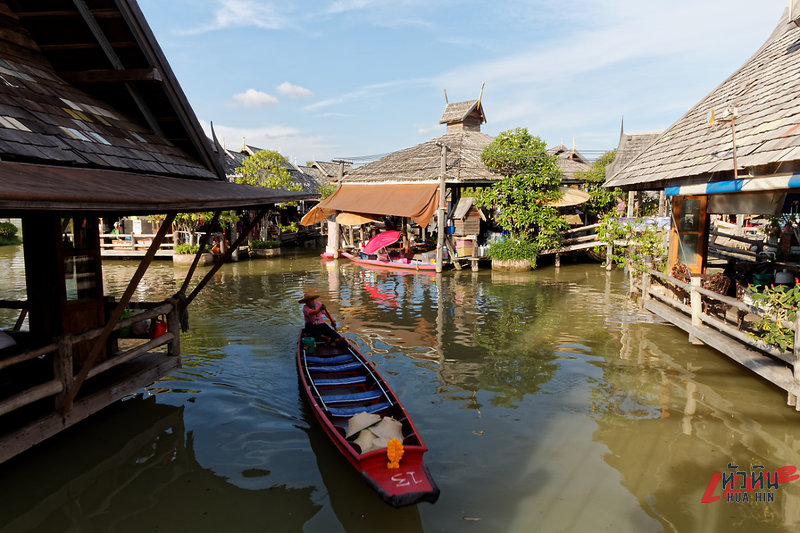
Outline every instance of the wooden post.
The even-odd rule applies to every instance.
[[[558,252],[556,252],[555,255],[555,268],[560,268],[561,264],[561,254]]]
[[[268,210],[264,209],[257,214],[239,238],[226,253],[222,255],[219,261],[215,263],[202,280],[193,288],[192,292],[188,295],[184,305],[187,307],[196,296],[227,260],[232,249],[237,248],[255,226],[257,224],[266,216]],[[186,287],[185,287],[179,292],[184,292]]]
[[[649,299],[649,295],[650,277],[649,271],[645,269],[642,273],[641,286],[641,293],[640,308],[644,309],[646,301]]]
[[[606,263],[605,267],[607,271],[611,271],[612,270],[613,260],[612,258],[613,254],[613,244],[608,242],[606,252]]]
[[[63,413],[71,409],[73,401],[106,343],[114,327],[118,323],[123,312],[127,305],[164,239],[168,228],[175,219],[176,213],[169,213],[162,224],[128,285],[119,302],[111,314],[99,337],[95,339],[91,350],[78,375],[74,380],[73,388],[65,397],[63,404]]]
[[[180,339],[181,335],[180,316],[181,312],[179,303],[176,298],[169,299],[169,301],[173,308],[167,314],[167,331],[174,334],[173,340],[168,345],[168,352],[169,356],[180,357]]]
[[[328,221],[328,239],[327,244],[326,251],[332,254],[334,259],[338,259],[339,255],[340,228],[339,224],[334,221]]]
[[[692,276],[691,281],[690,295],[691,309],[692,316],[691,317],[693,328],[698,328],[702,326],[702,321],[700,317],[702,310],[702,305],[701,294],[695,289],[701,285],[701,280],[700,276]],[[689,336],[689,340],[692,344],[701,345],[704,343],[691,334]]]
[[[793,346],[794,361],[792,365],[792,370],[795,383],[800,383],[800,313],[798,313],[794,325],[794,348]],[[788,405],[793,406],[800,412],[800,404],[796,395],[789,392]]]
[[[441,158],[440,171],[439,194],[439,204],[437,212],[437,221],[438,231],[436,261],[436,272],[441,273],[443,269],[443,253],[445,244],[446,218],[445,198],[446,194],[446,185],[445,181],[446,169],[446,157],[448,148],[445,144],[441,143]]]
[[[195,271],[201,256],[205,251],[211,237],[210,229],[218,222],[221,212],[222,211],[216,211],[208,231],[207,229],[201,240],[200,245],[186,276],[179,292],[185,293],[188,287],[188,285]]]
[[[57,412],[64,414],[69,410],[72,404],[68,400],[73,384],[73,371],[72,340],[70,335],[63,335],[57,340],[58,350],[53,361],[54,367],[54,378],[60,382],[63,387],[61,392],[55,398],[55,408]]]

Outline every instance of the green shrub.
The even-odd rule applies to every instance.
[[[266,241],[262,240],[251,240],[249,243],[249,247],[253,249],[271,249],[280,247],[280,242],[277,240],[270,240]]]
[[[18,228],[13,224],[9,222],[2,222],[0,225],[0,245],[13,244],[19,244],[21,241],[17,237]]]
[[[15,237],[19,229],[13,224],[9,222],[2,222],[0,225],[0,237],[11,238]]]
[[[493,260],[508,260],[529,259],[532,268],[536,268],[538,253],[538,248],[536,243],[525,236],[518,238],[507,237],[502,241],[491,243],[486,254]]]
[[[199,244],[190,244],[182,243],[175,246],[174,250],[175,254],[196,254],[199,249]]]

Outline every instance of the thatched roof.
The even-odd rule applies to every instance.
[[[474,114],[480,117],[480,122],[485,124],[486,120],[480,100],[471,100],[462,102],[452,103],[448,103],[439,122],[441,124],[450,124],[464,121],[470,114]]]
[[[730,123],[711,126],[708,121],[712,110],[718,123],[727,108],[735,106],[739,112],[736,121],[737,152],[740,174],[756,179],[777,173],[797,171],[800,166],[800,42],[800,28],[789,20],[787,8],[773,33],[764,44],[745,64],[657,138],[651,145],[606,182],[606,186],[620,186],[631,189],[647,189],[731,179],[733,175],[732,133]]]
[[[562,144],[547,150],[548,154],[558,156],[557,164],[562,172],[562,181],[565,183],[575,183],[584,181],[575,177],[575,173],[587,171],[591,166],[589,160],[576,150],[568,148]]]
[[[483,133],[471,131],[459,131],[446,134],[418,145],[395,152],[378,160],[355,169],[344,177],[343,183],[374,182],[382,182],[386,181],[403,182],[438,181],[441,170],[441,144],[448,146],[450,150],[447,155],[446,181],[450,183],[485,183],[499,180],[501,176],[490,171],[481,160],[481,152],[494,138]]]

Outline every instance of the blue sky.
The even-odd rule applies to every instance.
[[[787,0],[565,0],[561,1],[381,0],[138,0],[141,7],[204,128],[212,122],[228,148],[239,148],[244,136],[248,144],[273,149],[298,162],[383,154],[408,147],[445,133],[438,121],[444,108],[444,89],[452,102],[476,99],[484,82],[483,104],[488,121],[481,130],[491,135],[516,127],[525,127],[551,145],[573,143],[590,158],[616,147],[623,115],[627,132],[660,130],[666,128],[746,61],[774,30]]]

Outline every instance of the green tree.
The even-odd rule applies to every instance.
[[[288,160],[277,152],[269,150],[262,150],[246,158],[240,167],[235,170],[237,183],[276,189],[295,191],[301,190],[300,186],[292,182],[291,176],[287,168]]]
[[[508,243],[502,246],[504,258],[528,259],[535,265],[535,253],[541,250],[558,246],[562,238],[562,232],[568,225],[559,215],[557,209],[546,204],[561,197],[559,186],[563,175],[557,164],[557,156],[548,154],[545,142],[538,137],[532,135],[524,127],[500,133],[482,152],[482,160],[488,168],[503,175],[502,179],[489,188],[482,190],[475,198],[479,205],[495,210],[495,219],[502,227],[510,232],[512,240],[517,241],[518,257],[507,257],[509,250]],[[494,256],[491,246],[488,255]]]
[[[337,187],[336,183],[326,182],[320,186],[318,191],[320,200],[324,199],[328,197],[336,191]]]
[[[586,186],[585,190],[590,196],[589,200],[583,204],[585,211],[599,218],[606,214],[616,210],[617,198],[623,196],[624,192],[619,187],[611,189],[603,187],[606,178],[605,173],[605,168],[614,160],[616,149],[605,153],[593,163],[589,169],[585,171],[579,171],[575,173],[575,177],[585,180]]]

